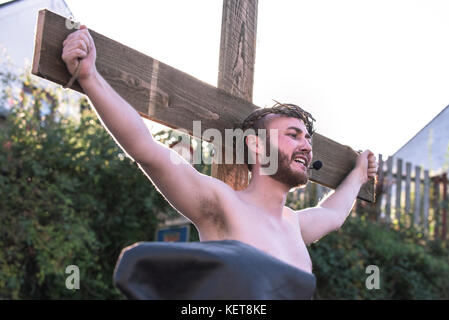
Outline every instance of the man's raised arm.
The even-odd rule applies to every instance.
[[[151,134],[137,112],[121,97],[112,88],[97,71],[95,66],[96,54],[95,44],[86,27],[82,26],[80,30],[70,34],[63,43],[63,49],[62,58],[71,74],[73,75],[79,63],[82,63],[77,78],[79,83],[93,104],[98,115],[103,124],[128,155],[129,155],[138,163],[142,153],[148,151],[141,148],[140,144],[147,144],[153,141]]]
[[[372,152],[368,150],[358,156],[355,167],[337,188],[335,191],[325,198],[315,207],[297,211],[302,236],[305,243],[309,244],[318,240],[327,234],[341,227],[350,213],[360,189],[363,184],[367,182],[370,178],[375,178],[377,170],[377,163],[376,158]]]
[[[208,213],[202,210],[202,203],[206,201],[210,204],[218,202],[218,186],[227,187],[221,181],[202,174],[197,171],[173,150],[154,140],[149,130],[136,110],[132,107],[118,94],[112,88],[97,71],[95,66],[96,54],[95,44],[86,27],[82,26],[80,30],[70,34],[63,43],[62,59],[66,64],[68,70],[73,76],[80,62],[81,66],[78,72],[78,81],[92,103],[102,123],[126,153],[136,161],[151,180],[171,204],[175,208],[195,223],[201,223],[207,219]]]

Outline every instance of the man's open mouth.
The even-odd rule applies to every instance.
[[[307,159],[306,158],[301,156],[298,156],[294,158],[294,162],[301,166],[305,169],[307,169],[308,163]]]

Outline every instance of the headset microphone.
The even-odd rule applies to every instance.
[[[321,169],[323,164],[322,163],[321,161],[317,160],[318,161],[314,161],[312,165],[313,166],[308,169],[311,169],[319,170]]]

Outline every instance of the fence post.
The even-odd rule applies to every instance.
[[[410,217],[410,227],[412,226],[413,222],[412,218],[411,217],[411,179],[412,166],[410,162],[406,162],[406,177],[405,196],[405,209],[406,217]]]
[[[415,192],[414,211],[414,225],[417,226],[420,224],[420,181],[421,169],[419,166],[415,166]]]
[[[390,224],[391,220],[391,195],[392,177],[393,157],[389,156],[387,160],[387,175],[386,184],[387,182],[386,191],[387,189],[386,196],[386,208],[385,206],[386,222],[388,224]]]
[[[402,159],[397,159],[396,181],[396,218],[398,222],[399,225],[401,225],[401,211],[402,211],[401,207],[401,203],[402,183]]]
[[[439,231],[439,197],[440,193],[439,176],[434,176],[436,177],[432,177],[432,179],[434,186],[434,213],[433,217],[434,223],[434,237],[436,240],[439,236],[440,238]]]
[[[299,195],[298,197],[300,201],[300,208],[304,208],[306,207],[305,196],[306,191],[305,191],[306,189],[305,188],[301,188],[300,190],[299,188]]]
[[[304,191],[304,202],[305,206],[303,207],[310,207],[310,205],[311,199],[310,201],[311,195],[311,184],[313,183],[308,183]]]
[[[384,166],[384,162],[382,156],[382,154],[378,154],[378,168],[377,179],[376,194],[375,213],[376,217],[375,217],[378,222],[380,218],[382,213],[382,199],[384,191],[384,172],[383,168]]]
[[[423,202],[423,220],[424,218],[423,224],[424,228],[424,232],[426,236],[429,234],[429,205],[430,189],[429,170],[425,170],[424,173],[424,181]]]
[[[309,206],[314,206],[316,204],[317,200],[317,184],[313,183],[311,186],[311,190],[310,201]]]
[[[447,190],[448,192],[447,185],[448,181],[447,179],[447,175],[445,172],[442,176],[443,190],[443,208],[442,227],[442,239],[443,241],[446,240],[447,224],[447,211],[448,201],[448,197]]]
[[[316,198],[317,199],[316,202],[318,204],[322,197],[324,193],[324,187],[318,184],[316,186],[317,189]]]

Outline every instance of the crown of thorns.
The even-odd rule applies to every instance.
[[[242,126],[242,130],[244,131],[249,128],[254,128],[256,122],[260,119],[264,117],[269,114],[279,114],[284,115],[289,117],[293,117],[301,119],[304,123],[310,135],[313,135],[314,131],[313,122],[316,121],[312,116],[312,115],[298,106],[293,104],[285,104],[274,100],[276,104],[269,108],[264,108],[258,109],[254,111],[243,121]]]

